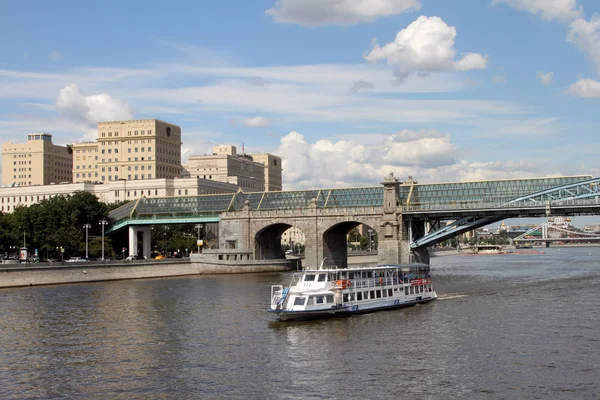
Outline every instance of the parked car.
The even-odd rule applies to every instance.
[[[88,262],[89,260],[89,259],[82,257],[72,257],[69,259],[65,261],[68,262]]]

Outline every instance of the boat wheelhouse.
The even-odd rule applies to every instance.
[[[363,313],[396,308],[425,303],[438,298],[432,283],[429,264],[407,264],[405,265],[381,265],[369,267],[341,269],[326,269],[306,270],[295,273],[289,286],[275,285],[271,286],[271,303],[269,311],[278,314],[280,320],[309,319]]]

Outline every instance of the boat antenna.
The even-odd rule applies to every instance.
[[[318,269],[320,270],[324,268],[323,267],[325,260],[327,257],[324,257]]]

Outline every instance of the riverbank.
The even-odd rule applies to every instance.
[[[171,277],[191,275],[255,273],[288,271],[297,269],[296,261],[284,260],[237,261],[237,262],[220,261],[213,262],[205,260],[199,256],[193,254],[192,257],[184,259],[148,260],[129,262],[117,262],[36,264],[8,264],[0,268],[0,288],[91,282]]]

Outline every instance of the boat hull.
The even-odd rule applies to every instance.
[[[277,314],[280,321],[293,321],[340,317],[361,314],[371,313],[381,311],[391,310],[423,304],[430,302],[437,299],[437,295],[423,298],[417,298],[414,300],[402,302],[392,301],[387,304],[362,304],[332,307],[327,309],[294,311],[290,310],[278,310],[268,309],[268,311]]]

